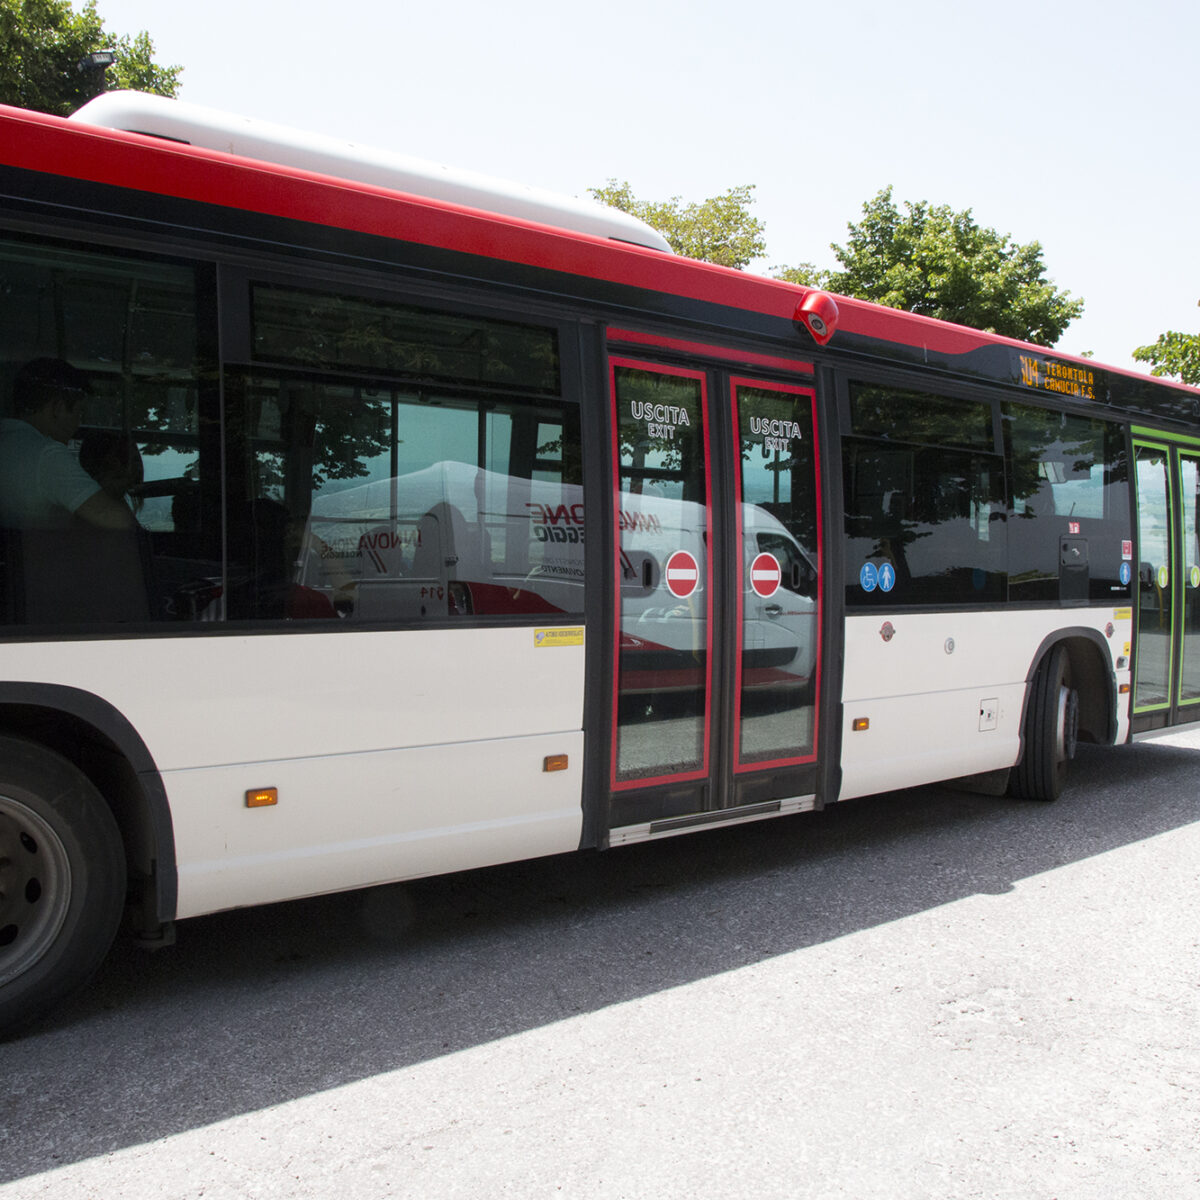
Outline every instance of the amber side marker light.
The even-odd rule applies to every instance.
[[[568,770],[568,757],[566,754],[548,756],[544,758],[543,767],[544,772],[554,772]]]
[[[856,732],[868,730],[870,725],[869,718],[855,718],[852,723],[852,730]]]
[[[273,806],[278,803],[278,793],[276,788],[248,790],[245,794],[245,805],[249,808],[255,808]]]

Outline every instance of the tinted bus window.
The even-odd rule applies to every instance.
[[[216,382],[204,335],[212,326],[212,307],[200,297],[211,294],[205,269],[165,260],[30,241],[0,240],[0,326],[3,330],[4,423],[0,443],[0,515],[3,567],[3,621],[10,626],[73,627],[197,619],[221,574],[217,426],[211,390],[206,414],[205,388]],[[47,363],[59,364],[57,380],[76,379],[80,401],[67,427],[49,419],[57,404],[64,413],[70,388],[54,397],[30,383]],[[134,516],[123,530],[96,523],[98,493]]]
[[[277,285],[255,284],[252,288],[252,331],[254,360],[333,369],[353,369],[453,381],[517,387],[525,391],[555,396],[559,390],[559,360],[556,333],[545,328],[346,295],[322,293]]]
[[[256,285],[253,289],[254,357],[310,366],[306,371],[255,369],[229,380],[230,461],[243,464],[229,484],[229,590],[226,611],[230,619],[421,622],[469,617],[543,616],[583,612],[584,532],[577,410],[557,400],[559,365],[555,330],[332,294]],[[430,381],[463,380],[458,386]]]
[[[991,405],[885,386],[850,384],[851,435],[843,440],[843,475],[847,553],[846,603],[851,607],[996,603],[1004,599],[1006,561],[1003,457],[995,452]]]
[[[312,621],[317,629],[357,621],[422,621],[477,616],[551,616],[582,611],[584,539],[578,413],[559,399],[558,333],[549,328],[272,286],[253,289],[251,341],[254,358],[281,366],[226,372],[222,418],[215,358],[215,288],[210,268],[142,256],[13,239],[0,243],[4,445],[0,443],[0,620],[9,627],[74,628],[236,621]],[[40,432],[27,418],[22,366],[36,360],[61,364],[83,400],[65,443]],[[33,483],[15,464],[30,460],[31,438],[52,452],[64,493],[36,509]],[[74,507],[95,492],[109,493],[127,514],[127,529],[94,528]]]
[[[1120,579],[1131,537],[1127,456],[1122,428],[1108,422],[1016,404],[1004,404],[1002,414],[1010,477],[1011,510],[1009,524],[1009,594],[1011,601],[1046,602],[1066,601],[1127,602],[1132,594],[1130,584]],[[1086,557],[1078,579],[1071,578],[1062,561],[1061,537],[1073,538],[1073,548]]]

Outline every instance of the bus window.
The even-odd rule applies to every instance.
[[[0,240],[0,326],[6,331],[3,361],[6,436],[29,439],[31,425],[12,405],[27,402],[14,396],[13,385],[24,365],[38,359],[61,361],[80,371],[86,396],[67,449],[76,459],[67,466],[118,503],[128,507],[137,520],[121,535],[101,532],[60,505],[35,520],[13,515],[29,508],[31,481],[6,470],[0,489],[26,488],[26,496],[3,504],[4,620],[10,625],[70,627],[194,619],[206,606],[219,576],[219,476],[202,464],[219,462],[215,440],[205,449],[202,417],[205,346],[211,315],[201,298],[208,290],[201,269],[168,261],[31,240]]]
[[[473,385],[509,387],[531,394],[556,397],[561,390],[557,334],[548,328],[337,293],[327,293],[274,284],[253,284],[250,293],[254,360],[313,369],[346,370],[389,376],[400,374]]]
[[[555,398],[559,375],[555,331],[362,299],[266,285],[253,287],[254,357],[314,364],[304,373],[257,368],[229,385],[230,460],[247,464],[230,476],[229,615],[232,619],[341,618],[343,622],[401,622],[582,612],[584,535],[578,415]],[[416,385],[406,375],[426,377]]]
[[[1108,603],[1129,601],[1130,587],[1121,582],[1122,544],[1131,537],[1127,487],[1128,473],[1123,431],[1114,424],[1071,414],[1006,403],[1002,408],[1011,500],[1009,524],[1010,601],[1049,602],[1073,598]],[[1087,541],[1088,577],[1080,595],[1068,596],[1060,576],[1059,536],[1076,536]]]
[[[1177,566],[1171,531],[1171,507],[1168,450],[1155,446],[1138,446],[1136,450],[1138,529],[1138,560],[1137,651],[1134,708],[1164,708],[1171,701],[1170,688],[1173,667],[1174,583]]]
[[[1181,564],[1184,598],[1179,697],[1180,702],[1200,701],[1200,540],[1200,459],[1192,452],[1181,452],[1179,458],[1180,513],[1182,524],[1182,557]]]
[[[695,778],[707,770],[707,739],[712,674],[710,604],[710,466],[707,453],[707,392],[703,373],[613,360],[613,394],[616,416],[618,570],[617,726],[613,782],[618,787],[669,778]]]
[[[1003,600],[1006,566],[1003,458],[995,452],[991,405],[883,386],[850,384],[852,435],[842,443],[846,541],[846,602],[848,606],[878,605],[995,603]]]
[[[741,642],[735,707],[737,724],[737,769],[745,770],[757,765],[803,762],[815,752],[815,698],[819,643],[817,550],[819,543],[813,396],[809,389],[736,380],[734,386],[741,524],[741,585],[737,601],[741,616]]]

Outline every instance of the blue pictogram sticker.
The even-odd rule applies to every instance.
[[[878,569],[878,576],[879,586],[882,591],[886,593],[891,591],[895,583],[895,572],[890,562],[885,562]]]
[[[1120,584],[1127,585],[1131,582],[1131,565],[1127,562],[1122,562],[1119,571]]]
[[[865,592],[873,592],[879,584],[879,578],[877,569],[873,563],[866,562],[860,570],[860,585]]]

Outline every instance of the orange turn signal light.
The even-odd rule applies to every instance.
[[[278,803],[278,793],[276,788],[266,788],[249,790],[245,794],[245,805],[249,808],[255,808],[273,806]]]
[[[869,718],[855,718],[852,723],[852,730],[856,732],[868,730],[870,725]]]
[[[564,754],[548,756],[544,758],[543,771],[548,773],[551,772],[563,771],[568,769],[568,756]]]

